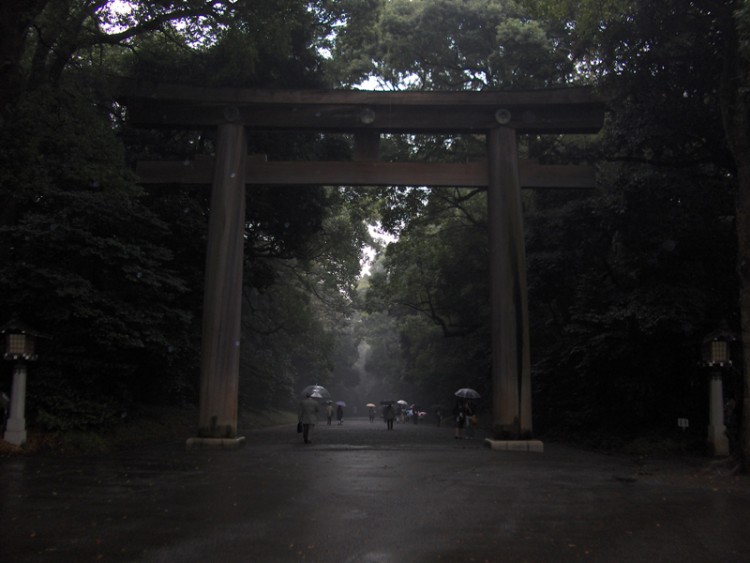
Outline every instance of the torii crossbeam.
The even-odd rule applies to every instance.
[[[585,166],[543,166],[518,159],[517,134],[595,133],[602,127],[605,105],[586,88],[521,91],[445,92],[285,91],[205,88],[123,81],[119,96],[133,125],[178,128],[218,127],[216,158],[184,163],[139,163],[138,172],[142,183],[212,183],[204,305],[199,432],[188,444],[231,447],[243,441],[237,434],[237,415],[245,184],[268,184],[479,186],[487,188],[490,257],[493,408],[493,435],[499,439],[521,440],[532,436],[529,334],[525,255],[520,187],[594,188],[594,171]],[[246,135],[256,129],[277,129],[351,132],[355,134],[355,160],[350,162],[268,162],[262,157],[247,157]],[[377,160],[378,139],[382,133],[469,133],[487,136],[488,160],[464,164],[436,163],[390,163]]]

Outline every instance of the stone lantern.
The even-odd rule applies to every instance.
[[[729,456],[729,443],[726,431],[724,418],[723,376],[725,370],[732,367],[732,343],[736,341],[736,336],[729,329],[725,322],[718,329],[710,333],[702,341],[702,363],[710,372],[709,403],[709,419],[707,443],[715,456]]]
[[[35,351],[36,339],[45,336],[17,321],[11,321],[0,328],[0,333],[4,338],[4,349],[3,356],[5,360],[14,361],[14,368],[10,404],[10,414],[8,418],[4,435],[4,440],[15,445],[23,445],[26,441],[25,403],[26,387],[27,363],[38,359]]]

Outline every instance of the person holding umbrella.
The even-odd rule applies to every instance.
[[[317,417],[319,410],[318,402],[314,397],[312,392],[307,392],[305,398],[299,403],[299,420],[302,424],[303,432],[303,439],[305,444],[311,443],[309,436],[311,431],[317,422]]]
[[[400,423],[405,423],[405,410],[407,405],[408,405],[407,401],[403,400],[398,400],[396,404],[398,405],[396,408],[396,414],[397,418]]]
[[[342,401],[338,401],[337,404],[336,414],[339,426],[343,424],[343,408],[346,404]]]
[[[464,409],[464,403],[461,398],[457,398],[455,406],[453,410],[454,420],[454,439],[463,439],[463,429],[465,425],[466,417],[466,413]]]
[[[469,408],[469,400],[474,400],[480,398],[480,394],[472,388],[462,388],[453,393],[457,397],[456,404],[453,410],[454,417],[455,439],[459,439],[463,438],[463,429],[467,422],[470,410],[472,415],[474,410]]]

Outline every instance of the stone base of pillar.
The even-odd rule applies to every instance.
[[[232,438],[216,438],[194,437],[189,438],[186,442],[186,446],[188,450],[195,449],[237,449],[244,445],[245,439],[244,435]]]
[[[707,444],[710,454],[717,457],[725,456],[729,456],[729,444],[724,425],[709,425],[708,430],[708,435]]]
[[[9,443],[15,445],[23,445],[27,440],[27,433],[25,425],[25,419],[16,419],[10,418],[7,420],[6,429],[4,435],[4,440]]]
[[[486,446],[494,450],[507,451],[519,451],[540,453],[544,452],[543,442],[539,440],[495,440],[487,438],[484,442]]]
[[[721,372],[715,371],[711,378],[709,390],[709,418],[707,442],[710,453],[716,457],[729,455],[729,445],[724,422],[724,407],[723,382]]]

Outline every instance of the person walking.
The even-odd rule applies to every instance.
[[[368,406],[369,415],[369,419],[371,423],[373,423],[375,418],[375,407],[373,406],[369,407]]]
[[[337,416],[338,424],[341,425],[343,424],[343,407],[340,403],[337,407]]]
[[[388,404],[385,408],[384,415],[387,425],[387,430],[393,430],[393,426],[396,415],[392,404]]]
[[[454,420],[454,439],[463,439],[463,429],[465,425],[466,420],[466,416],[464,408],[464,405],[460,399],[458,399],[455,406],[453,410]]]
[[[331,425],[332,421],[333,411],[333,407],[331,403],[329,402],[326,406],[327,425]]]
[[[472,439],[474,436],[474,428],[475,424],[474,420],[476,416],[473,405],[470,401],[466,401],[465,406],[465,419],[466,435],[467,439]]]
[[[317,417],[319,410],[318,402],[308,393],[305,399],[302,400],[299,405],[299,420],[302,424],[303,430],[303,439],[305,444],[311,443],[309,437],[312,430],[317,422]]]

